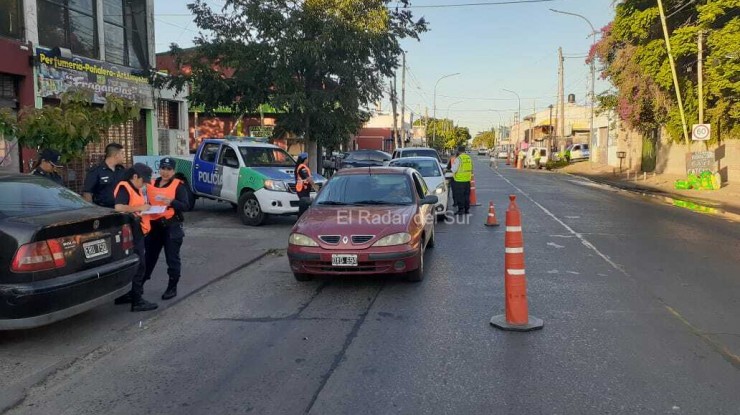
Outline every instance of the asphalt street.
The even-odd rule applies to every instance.
[[[513,170],[504,166],[492,171],[481,157],[475,163],[478,201],[468,224],[438,223],[436,247],[427,251],[425,281],[416,284],[397,279],[371,278],[327,278],[305,283],[295,282],[283,253],[274,253],[210,285],[137,325],[130,325],[111,341],[37,384],[10,412],[21,414],[111,414],[146,413],[169,414],[303,414],[740,414],[740,224],[660,204],[570,176],[545,172]],[[516,195],[523,219],[530,313],[545,320],[544,330],[527,333],[503,332],[489,325],[490,318],[504,311],[503,274],[504,227],[485,228],[488,201],[493,201],[503,223],[510,193]],[[223,255],[238,255],[243,246],[235,246]],[[284,234],[285,224],[267,225]]]

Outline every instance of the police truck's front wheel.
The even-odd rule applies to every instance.
[[[238,201],[238,211],[243,224],[251,226],[257,226],[261,225],[265,222],[267,215],[261,209],[259,202],[253,192],[249,191],[241,195]]]

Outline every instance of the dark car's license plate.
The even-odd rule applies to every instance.
[[[358,266],[358,262],[357,255],[351,254],[332,254],[332,266]]]
[[[87,242],[83,244],[83,248],[86,259],[90,260],[99,258],[104,257],[109,255],[109,250],[108,245],[105,239],[98,240]]]

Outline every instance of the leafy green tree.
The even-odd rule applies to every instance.
[[[473,140],[473,148],[493,148],[495,145],[496,137],[494,131],[485,131],[478,134]]]
[[[615,19],[602,30],[602,39],[591,52],[589,59],[598,59],[603,68],[602,77],[611,81],[616,88],[615,92],[601,95],[601,103],[606,108],[616,109],[625,123],[648,135],[665,125],[673,140],[683,141],[683,129],[661,26],[657,2],[650,0],[620,0],[617,5]],[[698,121],[698,86],[697,58],[699,29],[706,33],[704,86],[706,121],[713,122],[714,141],[721,134],[735,138],[740,137],[740,74],[740,57],[737,46],[740,42],[740,20],[737,0],[716,0],[697,2],[688,2],[681,0],[664,0],[666,11],[670,17],[667,22],[688,124]]]
[[[111,127],[139,118],[140,110],[135,103],[116,97],[107,97],[104,106],[92,105],[92,91],[80,89],[62,94],[60,104],[56,106],[45,106],[41,108],[28,107],[22,110],[17,119],[7,111],[0,113],[0,130],[5,134],[16,138],[20,146],[37,149],[50,148],[60,152],[65,161],[81,156],[88,144],[100,141]]]
[[[422,117],[413,123],[417,126],[426,126],[426,136],[429,146],[440,151],[456,149],[458,146],[465,145],[471,137],[468,128],[458,127],[454,126],[453,121],[448,119],[438,119]]]
[[[202,33],[194,41],[196,48],[186,52],[173,45],[171,51],[186,71],[177,76],[156,80],[155,84],[182,89],[187,83],[193,86],[190,98],[192,103],[210,109],[226,106],[238,113],[253,112],[260,104],[267,103],[278,110],[275,137],[288,131],[306,138],[311,156],[316,154],[316,144],[334,148],[357,132],[369,118],[368,108],[382,96],[386,79],[395,73],[402,50],[398,41],[405,38],[417,39],[427,28],[425,20],[415,20],[408,8],[409,0],[394,1],[391,9],[389,0],[226,0],[222,10],[214,10],[203,0],[188,4]]]

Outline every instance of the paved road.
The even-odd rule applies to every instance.
[[[119,341],[109,344],[35,388],[12,413],[107,414],[132,413],[401,414],[540,414],[650,413],[665,414],[740,414],[740,275],[740,225],[623,195],[580,179],[550,173],[504,169],[497,173],[476,161],[478,199],[485,205],[475,209],[470,225],[438,224],[437,247],[427,253],[427,278],[419,284],[373,278],[323,279],[305,284],[293,281],[285,256],[275,254],[220,281],[121,334]],[[504,333],[487,324],[491,316],[503,312],[503,228],[484,228],[487,200],[493,200],[501,219],[511,193],[516,194],[523,216],[531,313],[545,320],[545,330],[529,333]]]

